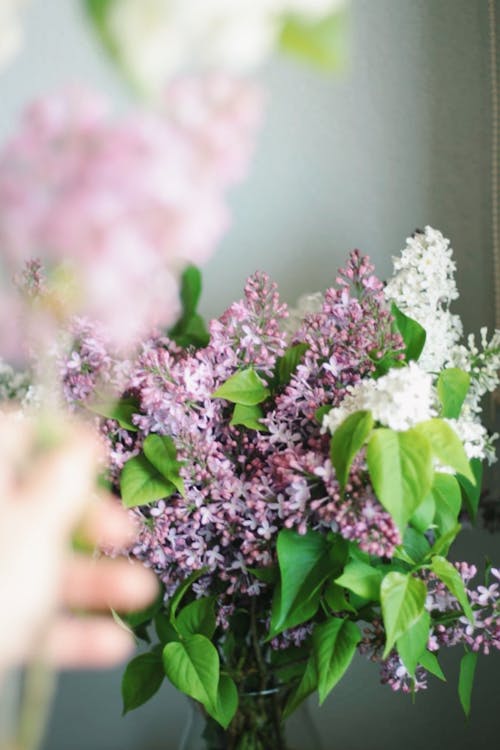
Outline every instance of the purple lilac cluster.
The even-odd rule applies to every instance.
[[[60,366],[60,373],[64,397],[71,406],[87,401],[89,397],[94,395],[99,385],[110,381],[112,368],[112,360],[108,352],[108,348],[105,340],[97,325],[84,318],[75,318],[72,322],[69,333],[72,340],[70,355],[61,357]]]
[[[477,574],[476,567],[465,562],[456,562],[455,566],[459,572],[465,585],[466,591],[473,608],[474,622],[472,623],[461,613],[462,609],[458,601],[444,584],[432,572],[422,571],[428,590],[426,609],[433,617],[435,623],[430,635],[427,647],[430,652],[437,652],[442,647],[449,647],[461,644],[466,646],[474,652],[489,654],[492,649],[500,650],[500,585],[496,582],[471,588],[470,583]],[[381,682],[390,686],[392,690],[406,693],[427,688],[427,672],[421,667],[417,668],[414,682],[395,649],[386,660],[381,660],[385,642],[385,632],[380,618],[375,618],[365,629],[359,650],[372,661],[380,663]],[[500,569],[491,568],[490,573],[500,583]]]
[[[469,585],[477,573],[476,567],[465,562],[455,564],[464,582],[468,596],[473,608],[474,622],[472,623],[463,615],[449,624],[444,623],[435,625],[429,644],[430,650],[436,650],[443,646],[452,646],[463,643],[473,651],[489,654],[492,649],[500,650],[500,598],[499,583],[494,582],[489,585],[479,585],[474,588]],[[427,583],[429,593],[426,606],[429,611],[441,613],[446,612],[456,612],[461,610],[459,603],[446,587],[430,573]],[[491,568],[490,573],[496,580],[500,582],[500,569]]]
[[[249,568],[264,568],[276,562],[275,540],[280,529],[337,531],[346,538],[356,540],[366,552],[391,557],[400,534],[367,485],[362,457],[355,462],[345,494],[341,496],[329,456],[329,442],[315,414],[319,406],[339,404],[349,387],[373,371],[377,359],[401,349],[401,339],[391,331],[391,318],[382,294],[382,287],[367,260],[355,250],[338,279],[338,288],[327,290],[322,311],[307,317],[291,343],[306,343],[308,348],[289,383],[264,404],[263,432],[230,425],[233,405],[211,395],[236,372],[250,366],[269,382],[290,341],[283,330],[288,308],[281,303],[275,285],[263,274],[256,274],[248,280],[243,298],[210,324],[210,344],[201,350],[183,350],[163,336],[146,341],[123,390],[138,399],[140,405],[133,419],[139,431],[132,435],[108,419],[101,429],[109,445],[111,479],[116,481],[126,460],[138,452],[145,437],[152,433],[171,436],[175,442],[186,496],[175,495],[136,512],[143,521],[133,554],[155,569],[169,593],[193,571],[206,567],[210,573],[195,584],[199,596],[208,591],[216,579],[226,594],[258,595],[267,587],[250,573]],[[64,379],[68,396],[73,400],[86,398],[97,376],[112,377],[107,373],[108,361],[93,337],[84,347],[81,341],[65,366]],[[221,622],[226,618],[222,609],[229,601],[221,598]]]

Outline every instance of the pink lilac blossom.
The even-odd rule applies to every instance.
[[[59,282],[55,270],[63,266],[65,277],[72,279],[78,292],[70,301],[68,313],[83,314],[102,323],[113,342],[128,346],[157,324],[172,324],[178,313],[178,278],[188,263],[201,264],[209,258],[230,223],[225,197],[226,190],[246,173],[261,112],[260,92],[248,83],[216,74],[176,81],[165,95],[164,110],[131,114],[119,119],[110,119],[108,103],[93,92],[76,87],[41,98],[28,108],[19,128],[0,154],[0,243],[9,274],[18,274],[23,263],[40,257],[52,286]]]

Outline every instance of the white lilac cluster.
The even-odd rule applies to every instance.
[[[388,373],[377,380],[371,379],[363,380],[351,388],[339,407],[332,409],[323,419],[323,430],[333,433],[342,422],[351,414],[360,410],[369,410],[377,422],[393,430],[402,431],[409,429],[418,423],[436,416],[435,397],[431,375],[422,370],[416,363],[410,362],[408,367],[390,369]]]
[[[407,239],[407,243],[400,256],[393,259],[395,273],[385,288],[385,294],[388,301],[394,302],[403,313],[420,323],[426,331],[427,335],[425,346],[419,361],[422,368],[428,372],[439,372],[449,360],[450,352],[457,344],[462,334],[462,326],[460,318],[450,312],[449,307],[452,301],[459,297],[454,276],[456,266],[452,258],[453,253],[448,240],[437,230],[427,225],[423,232],[419,231]]]
[[[106,33],[120,62],[140,89],[152,95],[158,94],[172,75],[186,69],[217,69],[238,73],[247,73],[262,65],[271,54],[277,42],[286,16],[292,13],[311,20],[319,20],[343,6],[346,0],[116,0],[105,5],[104,22]]]

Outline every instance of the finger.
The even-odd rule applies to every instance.
[[[69,529],[77,522],[93,490],[97,468],[99,449],[95,437],[85,430],[78,430],[70,433],[62,448],[39,457],[36,465],[30,473],[23,489],[23,496],[26,502],[32,503],[34,513],[39,514],[44,525],[53,525],[62,530]]]
[[[137,524],[131,516],[119,503],[117,499],[102,494],[90,506],[78,528],[78,535],[91,542],[101,548],[113,548],[122,549],[130,547],[137,535]]]
[[[59,668],[87,669],[112,667],[124,661],[134,651],[134,641],[132,636],[107,617],[76,618],[68,616],[62,616],[56,620],[50,631],[44,651],[47,659]]]
[[[63,604],[69,608],[78,609],[103,610],[111,608],[121,611],[130,611],[141,610],[150,604],[158,594],[158,585],[154,574],[142,566],[122,558],[113,560],[104,558],[96,561],[82,555],[75,555],[67,565],[63,577],[61,596]]]

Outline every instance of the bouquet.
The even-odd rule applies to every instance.
[[[447,560],[463,510],[475,519],[479,502],[482,463],[494,461],[493,440],[481,422],[481,398],[497,386],[500,361],[500,332],[462,343],[462,321],[449,310],[457,294],[451,248],[440,232],[428,227],[410,237],[385,286],[375,275],[370,260],[354,250],[332,288],[305,301],[290,314],[272,282],[261,272],[248,279],[243,297],[203,331],[196,309],[200,290],[199,274],[192,267],[183,275],[183,317],[167,335],[161,331],[143,343],[139,356],[124,362],[107,353],[94,328],[81,324],[71,352],[60,361],[66,399],[100,414],[100,429],[109,451],[108,481],[137,519],[137,541],[127,553],[157,571],[163,594],[151,609],[127,621],[149,648],[130,662],[123,678],[124,711],[138,707],[157,691],[165,677],[202,708],[207,748],[288,748],[283,721],[315,690],[321,704],[345,673],[357,650],[379,664],[382,682],[397,690],[410,693],[426,688],[430,674],[441,680],[440,649],[458,644],[463,650],[459,690],[464,710],[468,712],[477,654],[500,648],[499,568],[488,567],[481,585],[474,584],[475,566]],[[108,397],[113,385],[121,391],[118,400]]]

